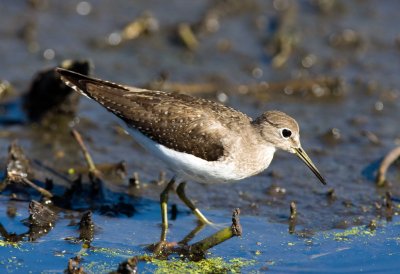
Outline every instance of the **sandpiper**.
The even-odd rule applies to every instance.
[[[327,183],[301,146],[299,132],[299,126],[293,118],[280,111],[267,111],[254,120],[242,112],[215,102],[182,94],[149,90],[121,85],[98,79],[91,78],[65,69],[57,68],[62,80],[74,90],[96,101],[123,121],[124,127],[141,145],[164,161],[182,178],[208,184],[213,183],[225,183],[240,180],[259,173],[268,167],[276,150],[280,149],[295,154],[306,164],[322,183]],[[180,196],[202,222],[209,222],[192,204]],[[165,198],[161,198],[163,213],[163,225],[167,226]]]

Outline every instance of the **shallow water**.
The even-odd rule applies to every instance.
[[[242,237],[232,239],[211,250],[207,258],[222,258],[226,262],[239,258],[248,263],[241,271],[271,271],[277,273],[341,273],[364,272],[395,273],[398,266],[399,248],[399,239],[398,234],[400,223],[397,217],[391,223],[381,222],[376,231],[371,231],[363,226],[355,227],[344,231],[336,229],[323,232],[318,232],[313,235],[288,234],[286,224],[272,223],[254,216],[242,216],[241,221],[244,230]],[[158,241],[159,231],[158,205],[154,203],[148,203],[139,213],[132,218],[119,217],[115,218],[95,214],[96,232],[92,247],[88,249],[81,248],[81,244],[74,244],[64,240],[65,236],[77,236],[76,227],[69,225],[69,219],[61,219],[50,233],[35,242],[23,242],[15,246],[2,244],[2,254],[1,263],[3,271],[14,273],[24,273],[30,270],[34,272],[61,272],[65,269],[67,260],[77,254],[82,254],[82,266],[90,273],[101,273],[115,270],[119,263],[133,256],[145,254],[144,246]],[[172,222],[168,240],[175,241],[180,240],[196,226],[194,217],[184,213],[179,215],[177,220]],[[27,229],[16,221],[27,217],[26,203],[14,202],[19,214],[14,220],[6,217],[5,207],[1,209],[1,223],[13,231],[21,233]],[[220,210],[209,210],[208,215],[216,222],[223,223],[229,220],[229,216]],[[140,273],[151,273],[157,269],[157,263],[142,263],[138,265]],[[194,242],[215,232],[216,228],[208,227],[194,238]],[[2,204],[7,204],[7,199],[1,197]],[[158,271],[168,271],[165,266]],[[171,264],[175,262],[180,259],[173,259]]]
[[[254,117],[268,109],[279,109],[295,117],[300,125],[303,146],[328,181],[328,186],[322,186],[308,169],[293,156],[279,151],[267,171],[237,183],[228,185],[204,185],[189,183],[187,191],[215,222],[229,222],[231,209],[241,207],[244,233],[243,239],[233,239],[213,249],[209,257],[242,258],[257,261],[249,269],[254,270],[267,269],[278,272],[391,272],[395,272],[399,228],[397,218],[386,224],[384,212],[376,209],[375,202],[382,203],[386,191],[391,191],[396,212],[400,198],[398,169],[391,167],[388,176],[391,184],[381,188],[375,186],[374,175],[382,157],[400,142],[398,122],[399,102],[399,35],[396,27],[398,1],[351,1],[332,1],[335,6],[326,13],[319,11],[314,1],[297,1],[283,31],[297,41],[285,65],[278,69],[272,66],[272,56],[266,49],[266,43],[276,32],[283,12],[275,9],[272,2],[248,1],[244,4],[229,3],[230,9],[220,16],[218,32],[200,34],[198,48],[193,52],[175,42],[173,31],[179,22],[196,23],[215,2],[159,1],[101,1],[91,2],[89,15],[79,15],[76,8],[80,1],[43,1],[3,1],[0,5],[0,42],[1,78],[13,84],[18,96],[26,91],[34,74],[44,68],[55,66],[65,59],[91,59],[95,66],[94,76],[117,82],[140,86],[158,79],[165,73],[171,82],[194,83],[220,82],[225,83],[218,93],[196,93],[196,95],[216,100],[227,97],[226,103]],[[164,165],[137,145],[134,140],[117,133],[115,118],[94,103],[82,97],[76,127],[82,133],[96,163],[109,163],[126,160],[129,175],[136,171],[144,183],[140,189],[134,191],[133,203],[139,210],[132,218],[118,217],[110,219],[95,212],[94,222],[101,228],[92,245],[97,247],[122,248],[122,255],[112,256],[89,251],[83,265],[87,270],[89,263],[104,265],[106,270],[114,269],[126,257],[144,252],[141,245],[157,240],[159,236],[158,196],[163,187],[149,182],[157,179],[160,171],[165,170],[169,179],[174,175]],[[21,116],[20,112],[9,110],[3,112],[0,143],[1,159],[5,160],[7,148],[12,140],[17,139],[31,159],[61,171],[84,163],[76,145],[66,129],[56,134],[47,132],[37,126],[10,123]],[[9,271],[20,272],[65,269],[68,260],[79,252],[81,246],[67,243],[61,239],[76,232],[67,226],[68,221],[61,218],[55,229],[36,243],[22,243],[20,248],[2,247],[3,266]],[[320,90],[291,92],[289,88],[254,94],[225,86],[250,85],[265,82],[285,82],[296,78],[315,79],[320,76],[339,77],[344,84],[343,93],[323,95]],[[108,36],[145,12],[149,10],[158,21],[160,30],[116,46],[106,45]],[[335,240],[333,236],[338,230],[367,225],[373,218],[380,223],[374,236],[353,235],[350,241]],[[17,203],[21,215],[11,220],[4,213],[8,198],[1,196],[1,222],[10,231],[24,231],[20,220],[27,216],[27,202]],[[180,214],[169,234],[171,240],[182,236],[194,227],[194,217]],[[287,234],[290,201],[296,201],[298,215],[296,230],[313,235],[308,238]],[[106,180],[111,202],[120,193],[128,193],[127,180]],[[37,165],[38,181],[50,175]],[[171,203],[177,203],[180,210],[186,212],[183,205],[171,194]],[[326,194],[331,187],[335,190],[336,199],[330,199]],[[55,184],[66,187],[67,182],[56,177]],[[123,235],[115,235],[116,227],[121,227]],[[285,2],[275,1],[275,6]],[[224,42],[228,49],[222,50]],[[57,255],[64,250],[67,254]]]

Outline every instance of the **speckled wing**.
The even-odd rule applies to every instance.
[[[227,131],[220,129],[227,128],[232,134],[239,124],[250,123],[250,118],[244,114],[233,109],[214,102],[181,94],[147,90],[124,86],[105,81],[90,78],[67,70],[57,69],[66,84],[96,101],[126,122],[128,126],[138,130],[143,134],[155,141],[171,149],[181,152],[189,153],[208,161],[215,161],[224,156],[223,138]],[[225,121],[230,121],[228,125]]]

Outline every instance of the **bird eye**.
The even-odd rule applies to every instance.
[[[281,133],[282,137],[286,139],[290,137],[291,137],[292,133],[291,130],[287,129],[288,128],[283,128],[281,131]]]

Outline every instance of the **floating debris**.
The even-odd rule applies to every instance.
[[[81,261],[81,258],[78,256],[75,257],[70,259],[69,258],[67,269],[65,270],[64,271],[65,274],[84,274],[85,272],[82,266],[79,265]]]
[[[0,234],[3,238],[8,244],[12,244],[14,245],[18,243],[23,240],[23,239],[26,235],[25,233],[19,234],[13,233],[8,232],[2,224],[1,222],[0,224]]]
[[[141,34],[154,32],[158,31],[159,27],[159,24],[157,19],[149,12],[144,12],[142,15],[132,22],[126,25],[123,29],[121,33],[121,36],[123,41],[127,40],[131,40],[136,38],[140,36]]]
[[[85,250],[91,247],[91,242],[93,241],[94,237],[95,229],[95,225],[92,219],[92,213],[90,210],[83,213],[79,223],[79,237],[67,237],[64,239],[73,243],[82,243],[82,250]],[[75,223],[70,224],[75,226]]]
[[[0,80],[0,101],[1,101],[14,94],[14,87],[8,81],[4,80]]]
[[[377,226],[377,222],[374,218],[373,220],[371,220],[369,224],[367,226],[371,231],[376,230]]]
[[[385,208],[385,212],[386,218],[387,221],[391,221],[394,214],[394,209],[392,199],[392,195],[388,190],[385,194],[384,201],[383,199],[383,204]]]
[[[31,201],[29,205],[29,211],[30,215],[28,220],[29,228],[29,232],[27,233],[29,241],[34,241],[50,232],[54,227],[55,223],[58,218],[57,214],[50,209],[44,205],[40,203],[35,201]]]
[[[159,176],[157,183],[157,185],[162,185],[166,183],[167,182],[166,177],[166,172],[164,171],[160,171]]]
[[[333,188],[331,188],[327,191],[326,196],[330,201],[332,201],[336,200],[337,196],[336,197],[335,189]]]
[[[137,189],[141,188],[140,187],[140,183],[139,174],[138,172],[134,172],[132,177],[130,178],[129,179],[129,187]]]
[[[297,207],[295,202],[293,200],[290,204],[290,208],[289,225],[289,233],[292,234],[295,232],[295,228],[297,221]]]
[[[232,225],[231,227],[232,231],[232,235],[235,236],[242,236],[242,226],[241,228],[239,217],[240,213],[240,209],[238,208],[237,208],[233,211],[232,218]]]
[[[115,172],[116,175],[122,179],[124,179],[127,175],[127,166],[126,162],[122,160],[116,164],[110,166],[111,170],[111,171]],[[108,170],[105,165],[97,165],[97,168],[104,173]]]
[[[65,85],[61,80],[58,74],[52,68],[38,73],[33,80],[30,88],[26,95],[23,98],[23,106],[28,116],[29,120],[36,122],[47,122],[51,124],[52,119],[53,119],[59,115],[65,115],[70,117],[74,117],[76,113],[80,96],[70,88]],[[61,63],[60,67],[74,71],[85,75],[89,74],[91,67],[90,61],[80,61],[66,60]]]
[[[29,212],[30,214],[29,219],[29,223],[32,225],[40,227],[47,227],[51,228],[55,226],[54,225],[57,219],[57,214],[44,205],[36,201],[31,201],[29,205]]]
[[[330,145],[335,145],[341,142],[343,138],[341,133],[340,129],[336,128],[331,128],[323,134],[322,133],[321,139],[326,143]]]
[[[338,32],[334,33],[329,36],[329,42],[331,46],[335,48],[346,49],[359,49],[364,43],[362,38],[360,34],[354,30],[350,29],[345,29]]]
[[[29,213],[30,215],[28,219],[21,221],[30,228],[28,231],[20,234],[13,233],[9,233],[0,222],[0,235],[8,242],[13,243],[17,243],[26,239],[31,242],[36,240],[50,232],[53,228],[57,219],[57,214],[45,206],[35,201],[31,201],[29,205]]]
[[[8,158],[6,168],[6,176],[5,180],[6,184],[17,183],[23,183],[25,178],[33,179],[33,171],[29,160],[25,154],[21,146],[18,145],[16,141],[13,141],[9,147],[8,152]]]
[[[111,46],[118,46],[124,42],[136,39],[143,35],[157,32],[159,29],[159,23],[157,19],[150,12],[146,11],[141,15],[133,21],[127,24],[120,30],[115,31],[109,34],[106,40],[106,45]],[[96,42],[96,45],[102,47],[104,42]]]
[[[267,188],[266,193],[266,194],[271,196],[274,197],[281,197],[285,195],[287,191],[286,190],[286,189],[277,185],[273,184],[272,184]]]
[[[199,43],[190,25],[185,23],[180,23],[182,24],[179,24],[177,32],[180,40],[183,44],[187,48],[190,50],[194,50],[198,48]]]
[[[378,136],[374,133],[370,131],[363,131],[361,132],[362,136],[365,136],[371,144],[376,145],[377,145],[377,146],[382,144]]]
[[[115,274],[134,274],[138,273],[138,269],[137,266],[138,262],[138,258],[137,257],[133,257],[119,264],[117,271],[113,272],[110,273]]]
[[[30,180],[34,177],[32,168],[29,160],[23,151],[22,147],[19,146],[15,140],[9,147],[7,164],[5,173],[6,175],[4,180],[0,186],[0,191],[2,191],[8,187],[17,192],[21,191],[24,192],[23,186],[29,186],[37,191],[45,197],[50,198],[54,196],[50,192],[43,188],[38,186]]]
[[[289,219],[292,220],[296,218],[297,218],[297,209],[296,204],[293,200],[290,204],[290,215]]]
[[[16,207],[12,205],[9,205],[8,204],[6,213],[9,218],[15,218],[17,214],[17,209]]]
[[[90,247],[90,245],[94,238],[94,233],[95,227],[94,223],[92,219],[92,212],[90,211],[86,211],[82,216],[79,225],[79,229],[80,233],[79,238],[83,243],[86,247]]]

